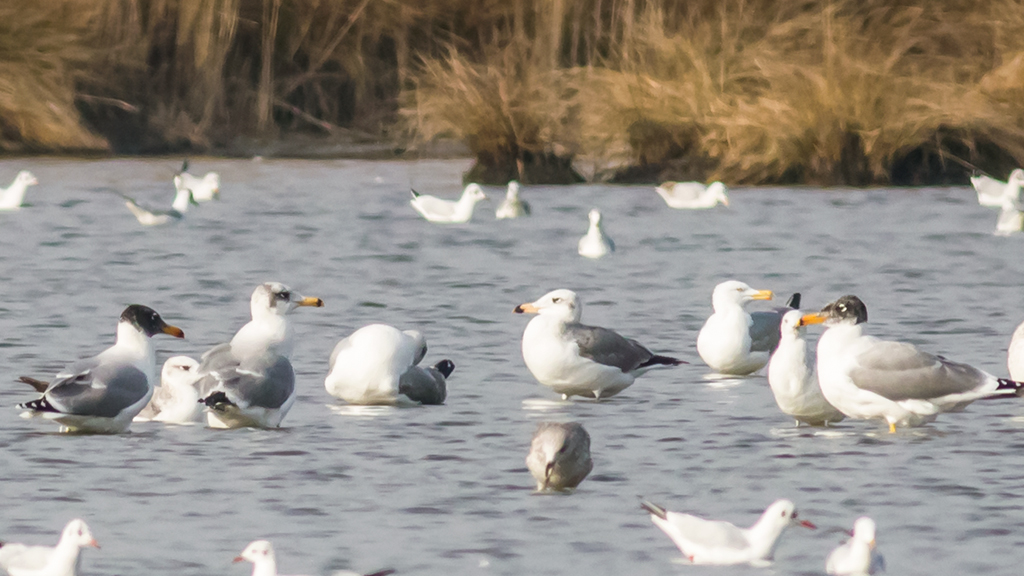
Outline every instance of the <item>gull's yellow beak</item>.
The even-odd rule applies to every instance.
[[[773,292],[770,290],[761,290],[752,296],[752,299],[757,300],[771,300],[773,297]]]
[[[804,326],[812,324],[820,324],[826,322],[826,317],[819,313],[813,313],[801,316],[800,325]]]
[[[524,303],[514,308],[513,312],[518,314],[527,313],[538,313],[539,309],[531,303]]]
[[[167,334],[177,338],[184,338],[184,334],[183,330],[175,326],[165,324],[162,328],[162,331]]]
[[[298,306],[323,307],[324,305],[323,301],[319,298],[315,297],[306,297],[298,302]]]

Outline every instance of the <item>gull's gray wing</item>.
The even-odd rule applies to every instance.
[[[44,397],[55,410],[67,414],[106,417],[115,417],[124,409],[136,403],[149,393],[149,383],[146,375],[131,364],[101,363],[95,357],[73,363],[59,373],[44,393]]]
[[[765,351],[772,352],[777,348],[780,338],[780,327],[782,318],[787,312],[799,308],[801,297],[800,293],[794,293],[791,297],[786,306],[777,308],[770,311],[751,312],[752,323],[749,332],[752,342],[750,351]]]
[[[590,359],[598,363],[618,368],[624,372],[631,372],[649,360],[654,356],[649,350],[634,340],[625,338],[613,331],[605,328],[588,326],[576,323],[566,324],[565,332],[566,336],[577,343],[580,356]]]
[[[213,392],[223,392],[231,402],[242,407],[280,408],[293,393],[295,381],[293,368],[286,357],[274,354],[267,354],[240,362],[236,360],[232,364],[224,360],[224,353],[217,353],[218,368],[202,375],[200,379],[200,390],[208,390],[204,397]],[[203,357],[205,361],[212,350]]]
[[[947,360],[921,351],[909,344],[891,341],[875,340],[868,348],[856,356],[857,367],[849,372],[856,387],[873,392],[893,401],[912,399],[933,399],[948,395],[969,392],[983,385],[989,379],[987,374],[971,366]]]

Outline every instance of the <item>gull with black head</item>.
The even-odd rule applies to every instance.
[[[20,381],[30,384],[43,394],[40,398],[19,405],[25,418],[42,418],[58,422],[63,432],[118,433],[127,431],[133,419],[146,405],[153,393],[156,372],[155,353],[150,338],[157,334],[166,334],[179,338],[185,337],[182,330],[165,322],[156,311],[146,306],[134,304],[125,309],[119,319],[115,344],[98,355],[72,363],[56,375],[50,383],[23,376]]]
[[[262,428],[278,427],[295,400],[295,374],[289,359],[294,347],[292,327],[288,321],[288,315],[299,307],[323,307],[323,301],[314,297],[304,297],[279,282],[268,282],[257,287],[251,296],[250,307],[252,320],[241,328],[229,342],[213,347],[202,356],[198,370],[201,402],[206,405],[208,425],[215,428],[257,427]]]
[[[934,420],[938,413],[961,410],[975,400],[993,397],[1012,397],[1020,393],[1024,384],[996,377],[974,367],[921,351],[916,346],[900,342],[883,340],[863,333],[863,326],[867,319],[867,307],[857,296],[847,295],[825,306],[819,313],[805,315],[802,320],[804,324],[824,323],[827,329],[820,338],[817,347],[817,371],[822,393],[830,403],[850,418],[865,419],[883,419],[888,423],[890,432],[895,432],[897,426],[916,426]]]
[[[633,339],[628,339],[609,329],[581,324],[582,304],[576,293],[565,289],[550,291],[535,302],[518,305],[513,312],[538,314],[528,324],[522,337],[522,353],[528,369],[540,383],[551,388],[565,399],[575,395],[600,399],[614,396],[632,384],[636,377],[656,366],[672,366],[688,363],[679,359],[655,354]]]

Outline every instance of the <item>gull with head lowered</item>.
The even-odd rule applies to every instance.
[[[687,363],[672,357],[656,355],[636,341],[628,339],[609,329],[581,324],[582,304],[575,292],[560,288],[546,294],[534,302],[518,305],[513,312],[538,314],[528,324],[522,337],[522,353],[528,369],[540,383],[551,388],[565,398],[575,395],[600,399],[613,396],[632,384],[636,377],[655,366],[673,366]]]

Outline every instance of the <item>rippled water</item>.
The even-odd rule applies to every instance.
[[[716,282],[733,277],[784,295],[800,290],[809,309],[849,292],[866,300],[872,333],[914,342],[931,351],[1004,375],[1008,335],[1024,315],[1022,239],[993,236],[996,212],[978,206],[967,188],[892,190],[758,188],[732,191],[733,208],[691,212],[667,209],[649,186],[523,187],[534,217],[495,222],[492,205],[481,204],[471,224],[439,227],[421,220],[408,205],[408,188],[454,197],[465,162],[263,161],[193,160],[194,171],[220,170],[224,200],[203,205],[177,225],[143,229],[107,187],[137,196],[146,205],[170,204],[175,160],[27,160],[0,161],[0,179],[6,183],[21,167],[31,168],[42,183],[28,192],[29,209],[0,215],[0,368],[7,382],[0,391],[0,486],[3,496],[0,538],[50,543],[71,516],[85,517],[104,549],[85,551],[86,574],[248,574],[249,565],[231,567],[230,560],[250,539],[271,539],[283,574],[394,567],[402,574],[821,574],[826,555],[860,514],[873,516],[891,574],[1017,573],[1022,559],[1024,408],[1020,401],[978,402],[962,414],[943,415],[933,425],[889,435],[879,423],[853,421],[826,432],[794,426],[777,410],[763,376],[722,382],[708,380],[694,348]],[[62,436],[44,423],[19,419],[13,405],[34,396],[17,375],[49,376],[74,358],[95,354],[112,342],[116,317],[128,302],[148,303],[186,332],[186,341],[158,338],[159,362],[173,354],[196,355],[231,336],[247,320],[249,293],[264,280],[280,280],[327,305],[296,312],[298,400],[280,430],[221,431],[140,423],[121,436]],[[650,372],[610,402],[562,401],[533,380],[520,358],[519,340],[527,319],[510,311],[555,287],[576,289],[585,303],[584,321],[614,328],[655,350],[689,359],[694,365]],[[427,363],[449,356],[457,366],[443,407],[352,409],[329,397],[323,387],[329,352],[337,340],[371,321],[423,330],[430,345]],[[819,531],[793,529],[783,537],[772,569],[683,567],[678,551],[638,508],[638,494],[671,508],[747,524],[775,498],[790,497]],[[579,420],[593,436],[594,472],[571,497],[536,497],[523,458],[537,420]],[[594,206],[601,208],[618,252],[598,262],[580,258],[574,250]]]

